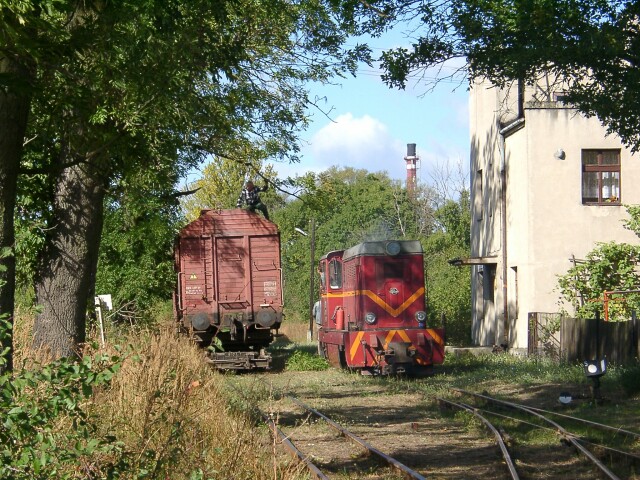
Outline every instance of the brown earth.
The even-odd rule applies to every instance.
[[[438,375],[425,379],[387,381],[333,369],[319,372],[278,371],[271,373],[235,377],[232,381],[246,391],[261,391],[259,407],[271,415],[299,449],[309,454],[317,466],[331,478],[380,480],[403,478],[399,473],[380,467],[377,461],[365,455],[362,448],[345,440],[322,420],[304,414],[285,394],[297,397],[385,453],[430,479],[494,479],[511,478],[493,435],[471,415],[452,412],[435,400],[416,392],[419,382],[438,382]],[[549,433],[520,446],[506,433],[505,437],[521,479],[578,479],[599,478],[598,471],[568,446]],[[511,391],[511,398],[517,402],[544,392]],[[550,386],[544,397],[550,398],[560,386]]]

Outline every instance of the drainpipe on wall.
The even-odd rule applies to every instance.
[[[503,340],[500,344],[498,337],[498,328],[496,328],[495,345],[502,345],[507,349],[510,345],[509,337],[510,335],[510,322],[508,309],[507,266],[507,220],[506,215],[507,211],[506,204],[506,194],[507,190],[506,177],[506,143],[505,139],[512,134],[524,127],[525,120],[521,112],[521,116],[511,123],[499,130],[500,168],[501,189],[500,196],[501,221],[502,283],[503,315]]]

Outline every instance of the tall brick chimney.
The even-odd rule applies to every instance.
[[[407,154],[404,158],[406,165],[406,187],[409,192],[412,192],[415,188],[417,184],[417,161],[419,158],[416,154],[416,143],[411,143],[407,145]]]

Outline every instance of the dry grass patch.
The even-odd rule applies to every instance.
[[[230,393],[224,388],[225,378],[204,362],[204,352],[186,338],[175,335],[172,325],[152,331],[129,331],[128,336],[120,335],[120,343],[128,346],[125,351],[109,345],[94,351],[87,345],[86,356],[105,353],[121,365],[109,383],[93,389],[93,394],[83,399],[80,408],[87,413],[94,437],[115,447],[83,455],[80,461],[60,465],[59,474],[75,478],[104,478],[107,471],[109,478],[138,479],[185,479],[194,480],[217,479],[274,479],[291,480],[304,477],[298,468],[275,454],[267,429],[257,426],[250,414],[231,406]],[[28,315],[20,315],[15,325],[16,367],[38,372],[47,362],[42,353],[31,351],[33,319]],[[47,427],[65,437],[74,428],[70,418],[63,416]],[[43,385],[33,392],[46,402],[47,384]]]
[[[295,478],[295,472],[276,463],[269,448],[262,443],[249,416],[230,410],[223,386],[224,377],[213,371],[203,360],[203,353],[186,339],[175,335],[167,328],[157,333],[149,334],[124,361],[122,368],[109,389],[96,398],[95,408],[101,423],[101,427],[124,442],[133,460],[131,467],[138,472],[148,472],[149,478],[193,478],[240,479]]]

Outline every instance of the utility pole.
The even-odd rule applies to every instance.
[[[307,337],[310,342],[313,338],[313,330],[314,318],[313,314],[314,298],[314,290],[315,268],[315,220],[313,217],[311,220],[311,236],[310,259],[310,285],[309,308],[309,328]]]

